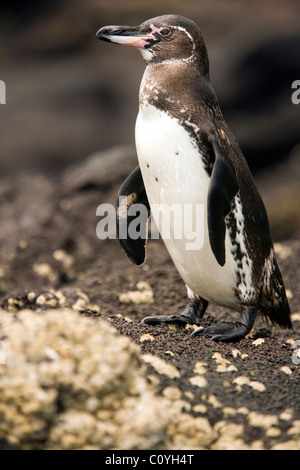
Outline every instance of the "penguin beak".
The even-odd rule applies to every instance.
[[[98,30],[96,36],[98,39],[106,41],[123,45],[126,45],[138,48],[143,48],[149,44],[149,40],[156,40],[152,33],[145,35],[140,35],[139,27],[121,26],[105,26]]]

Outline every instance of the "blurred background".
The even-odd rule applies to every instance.
[[[21,205],[19,222],[23,230],[39,216],[41,202],[50,180],[63,188],[67,180],[61,178],[70,167],[78,166],[76,175],[84,173],[84,163],[90,155],[115,147],[133,148],[126,173],[136,165],[134,150],[134,128],[138,107],[138,90],[144,68],[143,60],[135,50],[97,41],[95,35],[100,27],[109,24],[138,24],[151,17],[169,13],[181,14],[194,20],[201,28],[209,51],[211,79],[217,93],[224,116],[237,139],[252,170],[267,207],[274,239],[300,238],[300,106],[292,103],[292,83],[300,78],[300,0],[171,0],[84,0],[29,0],[25,2],[4,0],[1,4],[0,27],[0,79],[6,82],[6,105],[0,105],[0,217],[12,217],[12,203],[18,190]],[[10,231],[2,229],[0,240],[7,239]],[[29,191],[33,192],[33,181],[38,181],[35,194],[27,195]],[[95,177],[95,171],[90,170],[90,177]],[[96,225],[93,221],[92,229],[93,237]],[[75,176],[71,171],[68,181]]]
[[[191,0],[183,1],[95,0],[34,0],[9,2],[5,0],[1,3],[0,36],[0,78],[7,83],[7,105],[1,107],[0,171],[2,175],[24,169],[37,168],[49,172],[58,172],[67,165],[85,157],[91,152],[118,144],[134,144],[134,124],[137,111],[138,88],[144,68],[140,55],[131,49],[108,45],[95,40],[95,33],[99,27],[108,24],[138,24],[148,18],[167,13],[177,13],[194,19],[203,31],[210,57],[211,75],[224,115],[237,138],[252,168],[262,168],[283,160],[296,150],[299,141],[300,107],[291,103],[291,83],[300,77],[300,5],[298,0]]]

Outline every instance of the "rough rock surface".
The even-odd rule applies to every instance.
[[[2,343],[0,373],[0,442],[11,448],[24,449],[172,449],[265,449],[264,440],[273,444],[272,448],[293,449],[299,448],[300,419],[296,419],[294,406],[282,410],[279,415],[262,413],[249,409],[245,406],[223,406],[216,395],[209,392],[205,376],[209,375],[209,360],[195,362],[192,376],[187,380],[194,390],[201,389],[201,400],[191,407],[197,392],[182,388],[182,375],[187,373],[153,354],[141,354],[139,347],[123,336],[118,336],[116,330],[103,320],[87,318],[70,309],[53,309],[42,313],[23,310],[15,314],[1,310],[0,315]],[[239,372],[241,362],[251,360],[237,348],[232,348],[230,361],[217,352],[209,356],[215,361],[217,374],[224,375],[223,388],[228,387],[231,380],[237,394],[245,394],[244,389],[255,390],[257,395],[267,392],[265,385],[246,376],[238,375],[233,379],[232,373]],[[205,416],[209,405],[222,411],[224,417],[212,425]],[[260,438],[248,442],[245,438],[246,426],[259,430]],[[164,387],[159,397],[157,392],[159,380],[170,379],[175,383]],[[284,430],[288,440],[275,444]],[[156,377],[146,370],[146,362],[157,373]],[[282,374],[293,375],[292,368],[282,369]],[[165,351],[165,358],[175,356],[176,352]],[[238,422],[231,421],[236,417],[240,418]]]
[[[115,331],[107,322],[88,319],[69,309],[62,309],[40,313],[24,310],[15,315],[0,311],[2,346],[2,364],[0,368],[0,438],[13,448],[30,449],[138,449],[175,448],[179,445],[202,449],[210,445],[216,434],[206,418],[195,418],[181,414],[181,404],[169,398],[156,396],[155,389],[147,379],[145,366],[137,346],[125,337],[118,337]]]

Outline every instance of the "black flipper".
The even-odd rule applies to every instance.
[[[139,165],[127,178],[119,190],[117,202],[117,232],[120,244],[130,260],[137,265],[141,265],[145,262],[146,256],[147,233],[148,221],[150,214],[150,207],[146,193]],[[138,232],[134,230],[130,230],[130,224],[132,228],[136,220],[137,224],[140,228]],[[133,209],[137,209],[138,214],[133,214]],[[135,208],[131,207],[136,204]]]
[[[218,262],[222,267],[225,263],[226,256],[225,249],[225,233],[226,231],[225,218],[231,210],[231,203],[238,191],[238,185],[234,169],[230,161],[225,158],[215,136],[211,135],[209,139],[212,145],[215,156],[215,161],[212,172],[211,177],[208,195],[208,224],[209,236],[211,248]]]

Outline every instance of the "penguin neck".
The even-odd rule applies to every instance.
[[[199,101],[197,90],[202,87],[206,88],[211,87],[208,73],[202,74],[197,64],[190,64],[180,61],[173,61],[170,63],[165,62],[157,63],[148,63],[145,70],[140,87],[139,98],[140,107],[146,104],[151,104],[166,112],[178,115],[189,114],[195,105],[194,96],[196,92]]]

